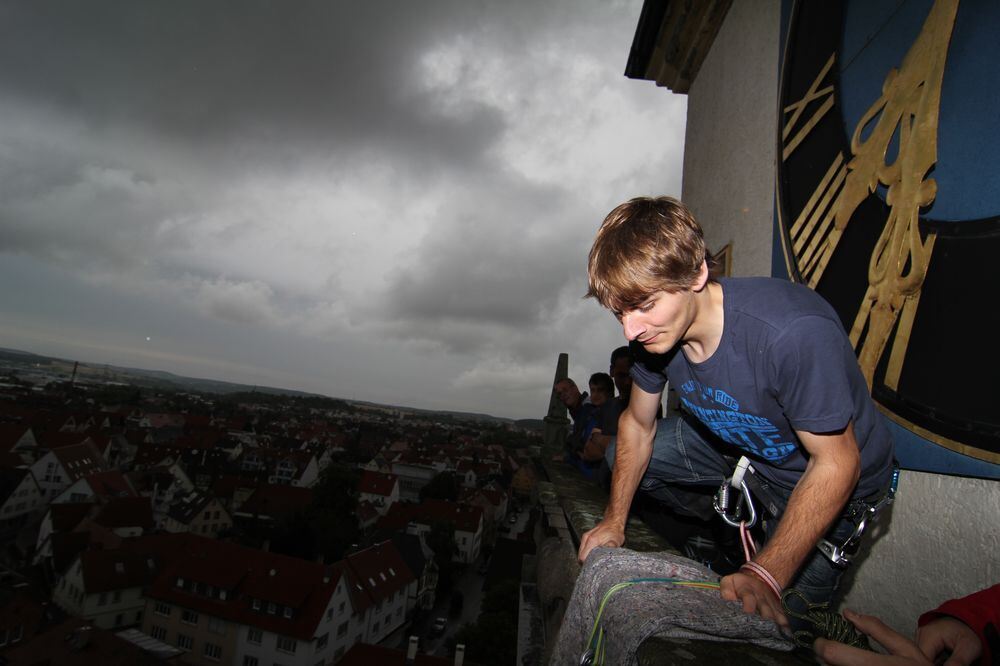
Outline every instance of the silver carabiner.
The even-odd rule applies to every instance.
[[[745,527],[750,528],[756,524],[757,516],[750,492],[744,480],[739,480],[739,487],[742,493],[737,503],[736,509],[732,515],[728,514],[729,504],[729,490],[732,478],[724,482],[717,493],[712,507],[729,526],[739,528],[744,522],[740,520],[743,504],[747,507],[749,514],[749,520],[745,522]]]

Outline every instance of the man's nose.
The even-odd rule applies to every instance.
[[[625,337],[630,341],[637,339],[642,334],[645,329],[645,325],[640,318],[631,313],[627,313],[623,315],[622,320],[623,329]]]

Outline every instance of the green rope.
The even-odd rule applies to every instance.
[[[605,593],[599,606],[591,632],[580,664],[593,665],[601,665],[605,663],[607,642],[604,629],[601,625],[601,620],[606,607],[612,596],[619,591],[623,589],[639,583],[663,583],[670,584],[680,587],[691,587],[703,589],[719,589],[719,582],[695,581],[690,581],[673,578],[636,578],[617,583],[611,586]]]
[[[823,638],[867,650],[872,651],[866,635],[858,630],[852,623],[841,615],[830,609],[828,603],[813,603],[795,588],[789,588],[783,593],[781,598],[783,609],[788,616],[804,621],[812,625],[812,630],[807,629],[794,632],[793,639],[798,646],[810,649],[817,638]],[[796,597],[805,606],[805,614],[791,610],[788,602],[790,597]]]

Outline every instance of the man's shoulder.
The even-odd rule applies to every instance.
[[[785,331],[798,320],[807,317],[819,317],[833,321],[839,321],[834,310],[824,298],[808,287],[778,278],[754,277],[752,278],[731,278],[722,280],[724,297],[724,307],[727,313],[744,317],[773,329],[778,332]]]

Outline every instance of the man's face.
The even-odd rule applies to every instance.
[[[618,357],[609,369],[609,373],[612,377],[620,396],[627,396],[631,393],[632,379],[630,373],[631,364],[629,358],[625,357]]]
[[[605,388],[602,386],[592,383],[589,384],[590,394],[590,399],[592,404],[598,407],[602,405],[607,401],[609,397]]]
[[[572,409],[580,402],[581,395],[578,389],[574,384],[567,382],[561,382],[555,386],[555,392],[558,399],[568,408]]]
[[[695,310],[694,292],[688,289],[678,292],[657,291],[636,308],[615,314],[622,325],[624,334],[629,341],[636,340],[649,352],[659,354],[666,353],[684,338],[694,318]]]

